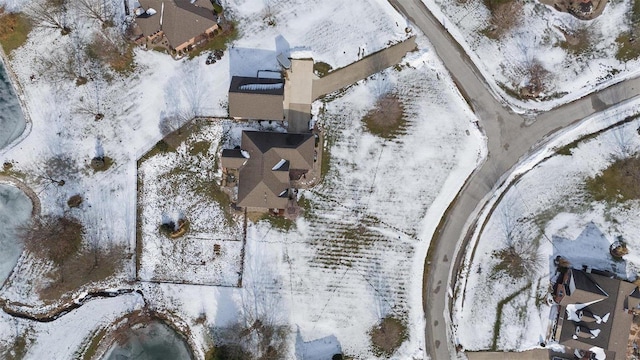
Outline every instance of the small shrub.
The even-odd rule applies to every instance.
[[[523,241],[514,243],[501,250],[494,251],[493,256],[499,260],[499,263],[495,266],[494,270],[496,274],[503,272],[515,279],[529,277],[535,274],[541,263],[541,258],[538,252],[537,241],[533,241],[527,244]]]
[[[481,32],[486,36],[493,39],[497,39],[517,25],[520,21],[522,15],[523,1],[517,0],[484,0],[484,4],[489,10],[491,14],[490,21],[490,26]]]
[[[378,356],[384,355],[388,356],[394,353],[407,338],[407,331],[406,326],[402,321],[391,316],[386,316],[379,325],[370,330],[369,334],[373,345],[374,353]]]
[[[105,156],[103,157],[96,157],[92,159],[90,165],[94,172],[99,172],[108,170],[113,164],[114,163],[112,158]]]
[[[266,221],[270,223],[272,227],[282,230],[286,232],[290,231],[293,228],[295,228],[295,222],[289,219],[276,215],[268,213],[261,217],[260,221]]]
[[[24,242],[27,249],[32,252],[45,257],[60,265],[66,260],[79,251],[84,234],[84,227],[79,221],[73,218],[64,216],[52,216],[46,215],[35,218],[30,225],[19,229],[18,235]]]
[[[387,139],[394,138],[406,124],[404,117],[404,108],[400,100],[396,95],[389,94],[380,98],[373,109],[368,112],[363,119],[363,121],[368,129],[371,133]]]
[[[313,66],[313,70],[316,75],[320,77],[322,77],[328,74],[332,69],[331,65],[328,64],[324,62],[315,62]]]
[[[69,199],[67,202],[68,206],[71,208],[76,208],[80,206],[83,201],[83,199],[81,195],[77,194],[69,198]]]

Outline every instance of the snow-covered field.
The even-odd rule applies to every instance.
[[[616,39],[622,34],[627,34],[631,26],[627,20],[633,0],[609,1],[603,13],[594,20],[586,21],[579,20],[569,14],[558,11],[535,0],[524,1],[521,14],[515,21],[515,26],[497,39],[491,39],[483,34],[490,28],[490,12],[481,0],[457,1],[423,0],[436,17],[466,50],[496,93],[503,97],[513,107],[528,110],[547,110],[565,102],[577,99],[593,91],[638,74],[640,70],[639,60],[623,62],[616,59],[617,46]],[[545,89],[538,100],[523,101],[512,96],[504,88],[517,91],[530,81],[529,70],[534,64],[541,64],[549,74],[542,77]],[[587,40],[575,50],[567,50],[565,33],[586,34]]]
[[[361,358],[373,357],[368,331],[387,314],[403,320],[408,326],[408,339],[394,356],[399,359],[423,357],[422,271],[429,241],[440,217],[464,181],[484,155],[484,142],[471,113],[425,38],[418,33],[419,51],[409,55],[410,68],[390,69],[340,94],[333,102],[313,105],[330,140],[330,166],[323,184],[303,193],[308,211],[290,232],[283,232],[262,221],[248,226],[243,289],[168,284],[134,283],[136,223],[136,161],[162,138],[163,119],[171,118],[180,123],[194,115],[226,117],[226,94],[231,75],[253,75],[259,69],[277,69],[275,54],[290,49],[308,48],[317,60],[338,68],[358,59],[360,49],[373,52],[406,37],[404,20],[386,1],[325,1],[293,0],[267,4],[260,0],[228,1],[229,14],[237,21],[241,36],[215,65],[205,65],[204,58],[176,61],[160,53],[135,50],[135,72],[129,76],[98,77],[78,87],[73,80],[53,80],[41,65],[43,58],[59,56],[67,47],[83,43],[100,25],[69,8],[73,31],[68,37],[53,29],[34,28],[26,45],[12,53],[11,65],[22,85],[33,129],[21,143],[0,155],[0,162],[11,161],[15,171],[38,193],[44,214],[66,213],[78,218],[85,226],[87,247],[125,246],[130,259],[114,279],[96,287],[136,287],[143,291],[149,307],[183,321],[188,327],[199,358],[210,345],[209,328],[232,324],[253,311],[267,311],[274,323],[291,326],[291,354],[324,348]],[[28,328],[35,345],[27,347],[27,358],[71,358],[92,333],[128,311],[140,307],[140,298],[135,294],[91,302],[51,323],[38,324],[1,316],[0,327],[0,348],[7,347]],[[407,125],[394,140],[385,140],[367,133],[360,118],[373,106],[377,97],[394,92],[404,104]],[[9,286],[0,292],[2,298],[26,304],[22,309],[40,305],[34,285],[49,271],[47,264],[33,268],[27,256],[22,258]],[[187,196],[188,192],[174,188],[174,202],[158,202],[158,208],[147,207],[148,219],[161,220],[163,212],[171,216],[198,199]],[[150,259],[143,260],[141,274],[152,280],[158,264],[191,281],[202,274],[180,272],[170,263],[181,259],[158,257],[153,266]],[[204,232],[215,231],[220,214],[196,207],[188,219]],[[146,188],[171,165],[144,162],[142,172]],[[94,172],[89,165],[92,158],[102,152],[115,162],[106,172]],[[84,198],[80,208],[68,209],[67,199],[78,193]],[[201,135],[213,144],[220,141],[221,132],[212,131]],[[88,111],[98,109],[106,115],[98,122]],[[148,222],[145,234],[157,233],[156,223]],[[206,171],[212,160],[203,158],[200,169]],[[276,25],[270,27],[264,17],[268,15]],[[65,340],[55,344],[55,339],[65,333]],[[64,178],[64,187],[51,183]],[[82,327],[71,325],[82,317]],[[157,195],[169,190],[158,188]],[[73,333],[60,330],[73,327]]]
[[[597,269],[611,271],[631,281],[636,279],[640,265],[640,243],[636,235],[640,210],[640,201],[633,200],[615,204],[595,200],[586,190],[585,182],[603,171],[616,159],[636,155],[640,149],[640,137],[637,130],[640,124],[637,119],[580,142],[575,146],[572,141],[640,113],[640,105],[637,101],[592,117],[579,126],[571,129],[522,164],[491,200],[480,217],[480,223],[486,225],[475,233],[474,255],[469,247],[457,294],[454,320],[458,340],[467,350],[484,350],[492,347],[498,304],[503,301],[502,316],[495,345],[497,349],[512,350],[523,350],[538,346],[546,337],[549,323],[549,309],[546,298],[551,274],[555,272],[553,260],[558,254],[564,257],[577,269],[584,265]],[[500,251],[509,246],[509,237],[522,254],[537,254],[538,261],[531,263],[531,273],[515,278],[500,270]],[[620,235],[627,243],[629,252],[622,261],[616,261],[609,255],[609,247]]]
[[[222,133],[222,122],[215,121],[210,124],[202,122],[185,141],[180,144],[175,152],[160,152],[141,163],[139,170],[140,191],[141,245],[139,279],[148,280],[228,286],[237,286],[241,272],[242,222],[225,217],[225,211],[212,195],[216,154]],[[185,236],[173,239],[160,231],[160,227],[163,222],[171,221],[177,223],[182,217],[188,221],[188,230]]]

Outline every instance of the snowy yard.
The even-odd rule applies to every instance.
[[[210,329],[224,327],[269,313],[269,322],[291,329],[286,340],[291,354],[340,350],[359,359],[375,357],[368,331],[389,314],[407,325],[408,338],[394,355],[397,359],[423,358],[422,270],[429,242],[442,213],[485,153],[484,142],[471,112],[423,35],[418,34],[419,51],[410,54],[403,65],[389,70],[314,105],[319,125],[327,134],[327,163],[324,183],[303,193],[306,212],[289,232],[280,230],[265,221],[249,223],[242,288],[134,282],[136,252],[137,160],[153,148],[163,136],[195,115],[225,117],[230,75],[254,75],[258,69],[278,69],[275,54],[290,49],[310,49],[315,59],[339,68],[357,60],[363,49],[369,54],[407,36],[405,20],[385,1],[326,1],[320,6],[314,1],[283,1],[267,5],[261,0],[237,0],[226,4],[242,35],[215,65],[205,65],[205,57],[176,61],[159,52],[135,50],[135,71],[127,76],[99,67],[103,74],[80,86],[74,80],[54,78],[41,63],[61,55],[66,49],[85,45],[100,24],[69,9],[72,33],[63,37],[58,30],[35,28],[24,47],[12,52],[11,65],[23,88],[32,127],[24,141],[0,155],[0,162],[12,162],[12,172],[39,194],[44,214],[66,214],[78,219],[86,230],[84,248],[97,251],[117,246],[125,248],[123,263],[112,277],[90,284],[89,288],[136,288],[144,293],[144,304],[183,322],[199,359],[212,344]],[[195,194],[192,186],[209,179],[218,146],[225,132],[214,123],[205,131],[194,133],[193,144],[209,142],[202,152],[185,142],[176,152],[160,153],[139,165],[142,182],[142,229],[144,240],[139,276],[147,280],[179,280],[185,282],[235,284],[241,226],[229,224],[218,202]],[[143,302],[138,293],[90,302],[51,323],[35,325],[3,315],[0,319],[0,348],[9,348],[26,332],[34,342],[26,345],[27,358],[70,358],[87,345],[93,333],[129,311],[141,308]],[[29,312],[46,310],[31,282],[46,278],[52,264],[31,262],[30,256],[22,256],[9,284],[0,293],[3,299],[24,304],[20,309]],[[399,98],[404,108],[404,124],[393,138],[385,139],[368,133],[362,119],[378,98],[391,93]],[[183,211],[191,226],[179,246],[158,232],[164,216],[176,220]],[[90,160],[103,154],[114,161],[106,171],[93,171]],[[229,246],[230,255],[217,264],[211,238]],[[68,200],[79,193],[84,198],[79,208],[69,208]],[[56,345],[56,335],[71,327],[77,329]],[[82,288],[67,294],[74,299],[88,289]],[[171,172],[184,166],[185,174]],[[181,179],[185,186],[170,186]],[[83,318],[82,327],[71,325]],[[205,260],[205,267],[192,264]],[[105,115],[97,121],[94,112]]]
[[[613,272],[623,279],[636,280],[640,267],[640,244],[637,234],[640,199],[623,199],[619,196],[614,200],[598,199],[589,185],[618,159],[629,159],[637,156],[640,149],[639,121],[637,117],[640,107],[636,102],[627,104],[620,109],[595,116],[560,137],[543,150],[521,164],[504,187],[493,197],[481,216],[482,229],[476,232],[475,245],[466,253],[466,261],[457,292],[454,321],[459,341],[468,350],[523,350],[537,347],[547,336],[550,315],[546,295],[549,285],[549,275],[555,272],[553,260],[558,254],[580,270],[584,266]],[[614,259],[609,253],[609,245],[620,239],[626,242],[629,252],[622,260]],[[585,135],[606,128],[615,122],[627,122],[593,136]],[[507,249],[515,249],[518,256],[508,253]]]
[[[215,183],[214,168],[222,133],[222,121],[197,121],[181,131],[188,133],[185,140],[179,143],[175,151],[152,149],[153,156],[142,158],[139,168],[140,198],[138,206],[141,212],[140,237],[140,267],[138,276],[142,280],[226,286],[238,286],[242,272],[241,258],[243,235],[242,231],[243,217],[232,213],[225,195]],[[173,238],[159,228],[170,222],[176,223],[181,219],[186,219],[188,228],[185,235]]]
[[[603,13],[592,21],[579,20],[567,13],[560,12],[535,0],[520,2],[513,1],[515,13],[504,14],[499,25],[492,23],[490,11],[482,0],[457,1],[423,0],[437,18],[466,50],[497,93],[514,107],[530,110],[546,110],[583,96],[607,85],[637,75],[640,68],[638,59],[623,61],[616,58],[619,46],[617,39],[622,39],[631,32],[632,0],[609,1]],[[531,84],[535,77],[541,79],[543,90],[536,100],[524,100],[518,93],[523,88]],[[492,29],[505,27],[505,22],[512,23],[502,34],[492,36]]]

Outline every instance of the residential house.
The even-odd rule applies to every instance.
[[[293,183],[306,176],[309,171],[313,168],[315,160],[315,136],[310,133],[288,133],[253,131],[242,131],[241,149],[224,150],[221,159],[222,168],[225,173],[238,171],[237,206],[253,211],[275,210],[282,213],[285,209],[289,209],[296,206],[297,190]]]
[[[144,36],[150,43],[166,45],[178,55],[182,55],[193,46],[204,41],[218,29],[217,18],[211,0],[138,0],[134,11],[136,18],[136,23]]]
[[[552,358],[559,359],[577,359],[620,360],[625,359],[633,317],[629,309],[629,303],[637,306],[638,302],[629,301],[634,299],[639,290],[635,285],[624,281],[618,280],[606,273],[598,271],[570,269],[561,270],[557,281],[553,285],[553,297],[559,308],[556,325],[551,338],[570,350],[568,357],[557,354]]]

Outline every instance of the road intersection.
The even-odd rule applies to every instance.
[[[461,47],[420,0],[389,0],[392,5],[427,36],[436,52],[450,73],[461,92],[479,119],[481,128],[487,138],[488,154],[486,159],[470,176],[443,217],[437,231],[433,236],[424,270],[423,287],[423,303],[426,320],[426,351],[433,360],[450,359],[453,343],[448,337],[449,311],[452,305],[447,289],[454,288],[456,279],[449,274],[456,274],[469,239],[469,230],[478,213],[501,179],[510,173],[518,161],[537,149],[554,133],[589,116],[640,95],[640,78],[635,78],[624,81],[544,113],[538,114],[533,122],[510,110],[492,91],[478,69]],[[456,249],[461,241],[460,254],[456,254]]]

